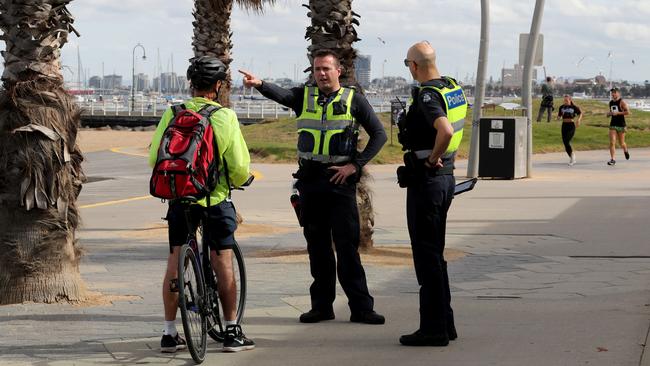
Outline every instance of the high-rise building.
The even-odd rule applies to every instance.
[[[179,78],[175,72],[167,72],[165,73],[161,73],[160,78],[160,90],[165,93],[173,93],[178,92],[181,88],[178,82]]]
[[[519,89],[522,87],[523,79],[523,65],[515,64],[513,68],[502,68],[501,78],[503,88],[509,88]],[[537,70],[533,67],[533,80],[537,80]]]
[[[371,78],[370,76],[371,72],[371,55],[358,55],[354,63],[355,65],[355,76],[358,82],[363,88],[367,88],[370,84]]]
[[[122,76],[113,74],[111,75],[105,75],[102,81],[102,89],[110,89],[108,90],[118,89],[122,87]]]
[[[145,91],[145,90],[149,89],[150,84],[148,75],[142,73],[138,73],[140,74],[135,75],[135,91]]]
[[[88,83],[89,84],[89,88],[98,89],[100,89],[102,85],[102,78],[98,76],[91,76]]]

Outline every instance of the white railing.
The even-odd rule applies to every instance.
[[[105,101],[96,101],[76,102],[80,107],[84,109],[84,115],[104,115],[137,116],[159,116],[172,104],[166,103],[159,103],[155,101],[149,103],[136,101],[135,105],[132,107],[130,101],[126,103],[119,101]],[[294,115],[293,110],[271,101],[261,101],[237,101],[233,102],[230,108],[234,110],[239,118],[273,118],[277,119],[281,116],[286,116],[290,117]],[[372,104],[373,109],[378,113],[390,111],[391,105],[389,101],[380,103]]]

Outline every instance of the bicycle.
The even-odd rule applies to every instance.
[[[210,249],[207,240],[204,240],[203,234],[208,223],[206,212],[202,218],[196,230],[192,230],[188,204],[185,212],[189,231],[187,242],[181,247],[178,264],[179,304],[184,332],[189,351],[194,361],[199,364],[203,362],[205,357],[208,335],[217,342],[224,342],[224,328],[223,324],[224,316],[219,300],[218,287],[218,279],[212,267],[210,260]],[[233,252],[233,268],[237,285],[237,311],[236,322],[240,325],[245,310],[246,294],[246,272],[242,253],[239,245],[235,242],[232,248]],[[195,203],[197,199],[191,198],[183,198],[181,202]]]

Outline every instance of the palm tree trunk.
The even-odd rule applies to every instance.
[[[341,84],[347,86],[355,86],[358,91],[363,93],[362,89],[356,80],[354,62],[357,56],[357,51],[352,47],[353,43],[359,40],[354,25],[359,25],[358,15],[352,11],[352,0],[310,0],[308,17],[311,18],[311,25],[307,27],[305,38],[311,39],[312,43],[308,48],[311,62],[314,59],[310,56],[317,50],[328,49],[335,51],[339,56],[342,67],[342,71],[340,79]],[[361,181],[357,184],[357,198],[360,220],[360,247],[365,249],[373,247],[374,208],[372,202],[372,193],[367,182],[372,179],[366,168],[362,168]]]
[[[193,13],[195,20],[193,23],[194,27],[194,34],[192,44],[195,57],[206,56],[211,56],[219,58],[228,68],[232,61],[231,52],[232,47],[230,21],[234,2],[246,9],[260,12],[265,3],[272,4],[275,0],[195,0],[194,4],[195,8]],[[230,97],[232,85],[231,74],[229,70],[227,78],[220,92],[219,99],[219,103],[226,107],[230,105]]]
[[[69,32],[76,32],[72,26],[73,19],[66,6],[71,0],[1,0],[0,5],[0,26],[7,49],[2,54],[6,66],[2,78],[4,89],[0,93],[0,172],[0,226],[3,230],[0,234],[0,305],[27,301],[51,303],[64,300],[79,301],[85,298],[85,287],[79,273],[80,250],[75,235],[79,222],[76,200],[80,192],[82,182],[85,178],[81,169],[82,156],[76,141],[80,113],[73,100],[63,89],[63,80],[60,70],[60,48],[66,43]]]
[[[342,67],[342,73],[340,79],[341,85],[357,85],[355,74],[354,62],[357,56],[357,51],[352,46],[353,43],[360,40],[354,27],[355,24],[359,25],[358,15],[352,11],[352,0],[310,0],[308,17],[311,18],[311,25],[307,27],[305,39],[311,39],[312,44],[308,48],[308,52],[311,62],[312,58],[311,56],[316,50],[327,49],[335,51],[339,56]]]

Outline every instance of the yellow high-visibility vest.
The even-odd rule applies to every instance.
[[[452,88],[444,87],[440,88],[428,85],[419,87],[420,93],[425,89],[430,89],[434,90],[441,95],[445,105],[445,110],[447,114],[447,118],[451,124],[454,132],[452,138],[446,151],[442,158],[453,158],[459,148],[463,135],[463,130],[468,107],[467,99],[461,87],[452,78],[446,78],[453,86]],[[417,158],[427,158],[432,150],[415,151]]]
[[[316,161],[323,163],[338,163],[350,161],[353,153],[356,149],[356,136],[358,132],[358,127],[351,113],[351,105],[355,89],[342,87],[330,102],[323,106],[318,104],[319,90],[314,86],[306,86],[304,90],[304,97],[302,113],[297,119],[298,139],[298,158]],[[352,134],[346,134],[346,129],[351,129]]]

